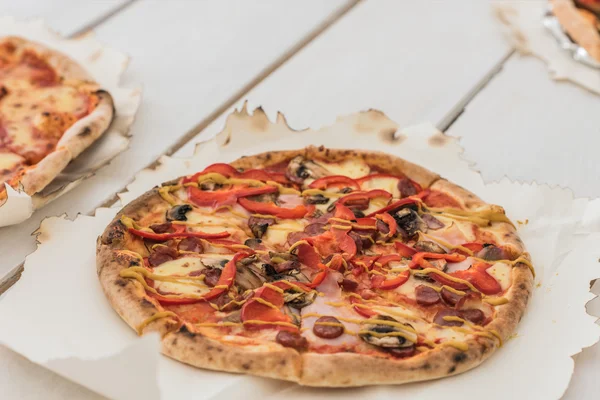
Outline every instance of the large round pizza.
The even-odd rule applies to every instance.
[[[351,386],[418,381],[454,375],[475,367],[494,353],[513,332],[523,314],[532,289],[533,269],[529,256],[501,206],[487,204],[468,191],[419,166],[383,153],[310,147],[302,150],[263,153],[230,163],[208,165],[203,171],[162,184],[124,207],[97,241],[97,270],[101,285],[113,308],[139,335],[155,330],[162,335],[162,353],[185,363],[202,368],[267,376],[314,386]]]

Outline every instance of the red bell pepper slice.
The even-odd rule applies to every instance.
[[[179,238],[194,237],[205,239],[215,239],[222,238],[230,236],[230,233],[225,231],[217,233],[193,232],[179,232],[158,234],[156,233],[143,231],[132,228],[129,228],[127,231],[137,236],[148,239],[158,241],[164,241],[175,238]]]
[[[388,234],[387,235],[388,237],[392,237],[396,234],[397,230],[397,223],[395,219],[389,214],[387,213],[382,213],[384,214],[379,214],[375,215],[375,218],[381,220],[388,226],[389,230]]]
[[[330,230],[320,235],[312,237],[308,237],[304,239],[313,246],[318,253],[323,257],[327,256],[334,253],[337,253],[339,249],[334,240],[333,234]]]
[[[332,258],[328,264],[330,269],[338,271],[341,270],[343,265],[344,265],[344,261],[343,257],[339,254],[335,254]]]
[[[417,253],[417,250],[401,242],[397,241],[395,242],[394,243],[395,247],[398,252],[402,257],[409,258],[413,256],[413,255]]]
[[[227,292],[232,285],[235,279],[236,275],[236,265],[237,261],[248,256],[248,253],[237,253],[224,267],[221,273],[221,275],[214,288],[202,297],[206,300],[210,300],[217,297],[226,292]],[[227,286],[227,288],[217,287],[219,286]]]
[[[389,254],[391,255],[386,255],[382,256],[377,259],[377,262],[381,264],[382,267],[386,266],[389,262],[396,261],[401,261],[403,260],[403,256],[399,254]]]
[[[499,293],[502,289],[498,281],[485,271],[493,265],[483,262],[479,262],[472,265],[470,269],[454,272],[449,275],[468,281],[481,292],[487,295],[491,295]]]
[[[314,209],[313,207],[308,207],[304,205],[299,205],[293,208],[286,208],[280,207],[272,203],[268,203],[253,201],[243,197],[238,199],[239,204],[247,210],[254,213],[272,215],[284,219],[298,219],[303,217]]]
[[[319,268],[319,264],[321,263],[321,258],[318,254],[313,247],[307,244],[302,244],[297,247],[297,253],[298,261],[303,264],[307,266],[315,268]]]
[[[367,308],[361,307],[354,305],[353,308],[358,314],[364,317],[368,318],[373,317],[377,315],[377,313]],[[350,297],[350,302],[353,304],[361,304],[362,306],[362,302],[358,299],[354,297]]]
[[[436,259],[443,259],[449,262],[460,262],[465,260],[467,256],[457,253],[441,254],[435,253],[423,252],[419,252],[413,255],[411,263],[409,265],[410,268],[413,269],[420,267],[424,269],[427,268],[436,268],[425,258]]]
[[[463,290],[461,291],[469,290],[469,286],[463,283],[455,282],[439,274],[435,273],[431,273],[427,275],[434,280],[442,285],[448,286],[453,288],[457,290]],[[452,275],[454,274],[449,274]]]
[[[378,214],[382,214],[400,207],[404,205],[417,203],[422,201],[420,200],[429,193],[429,189],[426,190],[422,191],[416,195],[402,199],[392,203],[385,207],[369,214],[365,217],[372,217]]]
[[[374,218],[368,218],[364,217],[366,218],[355,218],[356,222],[355,225],[367,227],[369,228],[362,228],[355,226],[352,228],[356,230],[371,229],[376,229],[376,221],[378,221]]]
[[[348,220],[353,220],[355,217],[354,213],[347,207],[342,204],[336,202],[335,206],[335,210],[334,217],[337,218]]]
[[[341,251],[347,254],[349,259],[353,257],[357,253],[357,248],[356,244],[352,238],[348,235],[348,231],[332,227],[331,231],[333,234],[336,245],[337,244]]]
[[[243,243],[238,242],[230,240],[222,239],[207,239],[210,244],[218,245],[228,249],[234,252],[244,251],[251,255],[252,254],[256,254],[254,250],[250,248],[245,248],[241,251],[239,246],[243,246]]]
[[[266,186],[251,188],[246,187],[242,188],[227,190],[209,191],[205,191],[193,186],[188,187],[188,196],[191,202],[198,206],[204,206],[217,207],[225,205],[233,205],[240,198],[257,195],[273,193],[278,192],[278,188],[273,186]]]
[[[379,260],[382,256],[378,255],[374,255],[376,256],[366,256],[354,257],[351,261],[353,265],[358,266],[364,270],[365,268],[369,270],[370,270],[374,263]]]
[[[327,266],[322,266],[325,267],[325,268],[314,276],[312,281],[309,283],[305,283],[305,287],[306,286],[313,289],[317,287],[323,282],[327,275],[328,271]]]
[[[350,205],[350,206],[354,203],[358,203],[361,205],[356,207],[358,208],[364,209],[368,208],[368,202],[372,199],[379,197],[383,197],[389,200],[392,196],[389,192],[380,189],[376,189],[365,192],[352,193],[340,198],[337,202],[344,205]],[[367,216],[372,216],[371,214]]]
[[[253,320],[267,322],[282,322],[291,323],[291,318],[280,310],[284,303],[284,299],[282,294],[268,287],[261,287],[255,291],[254,297],[249,300],[242,306],[241,313],[241,320],[244,322]],[[274,324],[244,324],[245,328],[252,329],[291,329],[293,328]],[[261,302],[255,298],[260,298],[276,307],[277,309]]]
[[[408,281],[410,277],[410,270],[405,270],[399,274],[395,277],[391,279],[384,280],[383,282],[378,285],[377,289],[386,290],[391,290],[396,288],[402,285]]]
[[[238,175],[238,171],[230,165],[225,163],[216,163],[207,167],[202,171],[190,176],[183,178],[182,183],[197,182],[199,177],[208,173],[218,173],[228,178],[233,177]]]
[[[355,180],[346,176],[338,175],[325,176],[327,177],[320,178],[312,182],[309,186],[309,188],[316,189],[325,189],[331,186],[342,187],[351,187],[356,190],[360,190],[359,183]]]

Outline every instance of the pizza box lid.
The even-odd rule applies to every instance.
[[[115,110],[115,117],[107,131],[91,146],[71,163],[47,186],[40,192],[30,196],[23,192],[12,189],[6,184],[8,198],[0,206],[0,227],[16,224],[28,219],[33,212],[53,200],[61,196],[95,173],[99,169],[128,147],[129,141],[128,133],[141,100],[141,90],[137,88],[125,88],[120,86],[120,80],[128,64],[128,56],[105,46],[95,39],[93,33],[87,33],[72,39],[66,39],[51,30],[40,20],[33,20],[25,22],[18,21],[12,17],[0,17],[0,37],[9,36],[18,36],[36,42],[65,54],[82,66],[99,84],[102,88],[110,93],[113,98]],[[66,139],[64,135],[61,141]]]
[[[570,190],[533,183],[510,182],[507,178],[487,185],[462,157],[458,139],[442,134],[429,123],[402,128],[379,111],[371,110],[341,117],[332,126],[296,131],[288,126],[281,113],[271,122],[261,108],[250,113],[244,108],[230,115],[223,130],[215,137],[199,144],[194,155],[187,159],[163,157],[155,168],[143,170],[119,197],[124,205],[159,183],[197,171],[214,162],[228,162],[238,157],[266,151],[300,148],[310,144],[338,148],[348,147],[389,152],[419,164],[476,193],[489,202],[503,205],[516,225],[536,267],[536,286],[527,311],[514,336],[486,362],[471,371],[445,379],[404,385],[340,389],[316,389],[276,380],[196,369],[159,355],[159,340],[155,333],[139,338],[115,313],[106,299],[97,280],[95,261],[95,241],[121,206],[97,209],[94,216],[79,216],[74,222],[58,216],[44,220],[38,232],[39,248],[27,258],[22,279],[4,294],[0,302],[0,320],[8,321],[0,331],[0,343],[41,365],[110,398],[178,399],[183,398],[207,399],[215,397],[257,399],[284,398],[406,399],[472,398],[476,395],[486,399],[527,398],[560,398],[568,387],[574,366],[573,356],[599,340],[600,327],[593,322],[597,319],[586,312],[586,306],[594,296],[590,291],[590,281],[599,277],[597,244],[600,239],[600,202],[573,198]],[[597,298],[589,306],[589,312],[600,315],[600,305]]]

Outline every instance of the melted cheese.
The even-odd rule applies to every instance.
[[[9,180],[20,167],[24,165],[25,159],[17,154],[9,152],[0,152],[0,185],[4,182]]]
[[[370,173],[370,167],[366,163],[361,160],[355,159],[351,159],[353,160],[348,160],[337,163],[319,163],[334,175],[342,175],[347,176],[354,179],[362,177]]]
[[[272,244],[282,244],[286,243],[288,234],[292,232],[302,232],[305,226],[303,222],[298,220],[290,219],[281,219],[276,224],[269,226],[266,233],[263,237],[262,240]]]
[[[496,262],[493,266],[487,269],[486,272],[493,277],[498,281],[503,291],[509,288],[512,282],[512,268],[509,264],[502,262]]]
[[[400,192],[398,188],[398,183],[399,179],[390,177],[380,178],[374,178],[366,181],[361,184],[361,189],[366,191],[370,190],[379,189],[384,190],[392,194],[393,198],[400,198]]]
[[[205,267],[200,258],[191,257],[182,258],[166,262],[153,269],[153,274],[161,276],[187,276],[192,272],[204,269]],[[194,280],[187,280],[183,279],[179,282],[162,281],[156,280],[154,286],[157,291],[164,293],[191,294],[203,294],[210,289],[205,285],[198,285],[198,282]]]

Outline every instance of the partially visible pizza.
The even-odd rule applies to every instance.
[[[167,182],[141,196],[121,210],[97,242],[97,270],[100,282],[113,308],[139,335],[153,330],[162,333],[162,351],[170,357],[198,367],[278,378],[313,386],[354,386],[427,380],[461,373],[485,361],[513,332],[525,310],[532,288],[534,270],[527,252],[502,207],[487,204],[468,191],[417,165],[383,153],[310,147],[303,150],[265,153],[243,158],[229,164],[213,164],[198,173]]]
[[[100,137],[110,124],[114,114],[112,98],[108,92],[101,90],[99,86],[77,63],[56,51],[18,37],[0,37],[0,203],[5,196],[4,182],[17,189],[22,189],[29,195],[39,192],[65,168],[67,164]]]
[[[600,0],[551,0],[552,11],[560,23],[563,28],[572,40],[587,51],[592,58],[600,63]]]

